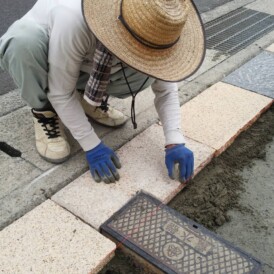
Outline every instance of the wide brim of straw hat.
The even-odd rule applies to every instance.
[[[170,48],[166,49],[154,49],[146,46],[137,41],[126,29],[118,18],[120,14],[120,10],[121,0],[82,0],[82,8],[85,21],[89,28],[95,36],[110,52],[127,65],[152,77],[166,81],[177,82],[185,79],[195,73],[202,63],[205,53],[205,38],[203,25],[195,4],[189,0],[190,6],[188,17],[178,42]]]

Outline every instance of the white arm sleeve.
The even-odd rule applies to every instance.
[[[65,125],[71,132],[73,136],[80,144],[85,151],[92,149],[100,143],[99,139],[91,126],[77,97],[76,85],[83,59],[92,43],[94,43],[81,17],[77,12],[64,7],[56,7],[51,12],[49,26],[49,51],[48,55],[49,69],[48,83],[49,87],[48,97],[52,105]]]
[[[183,135],[181,131],[181,121],[180,106],[178,92],[178,87],[176,83],[164,82],[165,81],[156,80],[152,85],[152,89],[155,95],[154,103],[161,122],[162,122],[163,126],[164,133],[166,141],[165,145],[174,144],[184,144],[185,140]]]

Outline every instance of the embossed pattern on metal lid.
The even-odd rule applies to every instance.
[[[215,234],[198,224],[194,222],[170,208],[151,196],[141,192],[105,223],[102,225],[101,230],[103,234],[117,241],[118,245],[122,245],[134,252],[164,273],[191,273],[195,274],[212,273],[259,273],[261,267],[261,263],[241,250],[233,246]]]

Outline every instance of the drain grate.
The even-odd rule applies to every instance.
[[[207,40],[207,48],[216,50],[220,51],[225,54],[230,55],[234,54],[239,51],[243,49],[261,37],[273,30],[274,30],[274,16],[269,14],[260,12],[253,10],[244,8],[240,8],[206,24],[205,25],[205,29]]]

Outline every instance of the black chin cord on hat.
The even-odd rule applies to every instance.
[[[143,84],[141,86],[135,94],[134,93],[131,88],[126,75],[125,73],[125,69],[122,63],[121,64],[121,65],[123,73],[125,79],[130,92],[132,97],[131,110],[131,118],[134,129],[137,129],[136,117],[135,110],[135,99],[137,95],[143,88],[147,81],[148,81],[149,77],[147,77]]]

